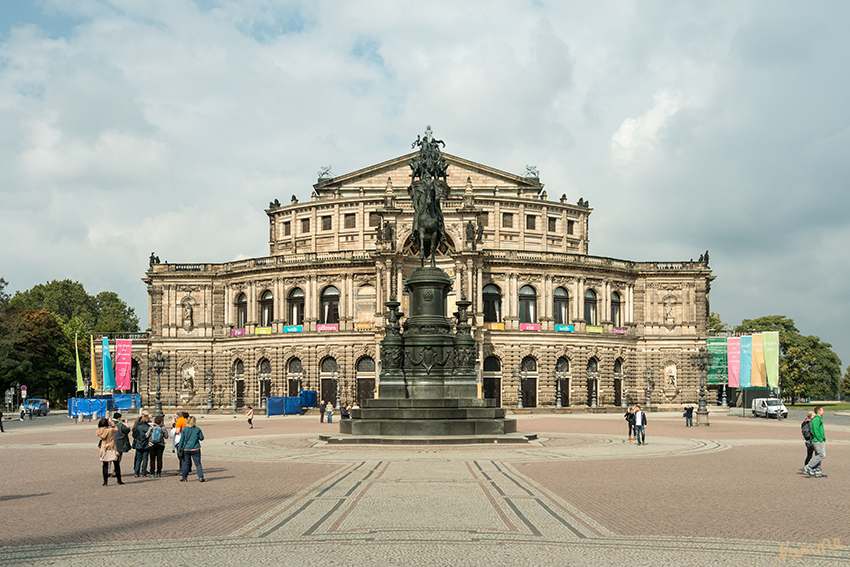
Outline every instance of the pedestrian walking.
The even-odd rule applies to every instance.
[[[319,407],[320,411],[320,423],[323,423],[325,419],[326,405],[326,401],[322,400]]]
[[[812,436],[811,442],[814,449],[815,455],[808,464],[804,466],[804,471],[808,476],[818,478],[827,477],[822,472],[821,466],[822,462],[825,457],[825,449],[826,441],[823,423],[823,417],[824,411],[823,407],[819,406],[814,409],[816,415],[812,418],[810,427]]]
[[[189,475],[191,461],[194,461],[198,477],[200,482],[205,482],[201,461],[201,448],[200,441],[204,440],[203,432],[200,428],[196,426],[196,420],[194,416],[190,416],[187,420],[186,426],[181,433],[181,439],[178,448],[178,456],[181,456],[183,461],[181,471],[182,475],[181,482],[187,481],[188,473]]]
[[[628,424],[628,439],[631,440],[633,439],[634,431],[634,406],[629,406],[627,410],[624,415],[624,417]]]
[[[148,416],[142,415],[137,420],[132,430],[133,440],[133,447],[135,451],[134,472],[134,478],[145,477],[148,468],[149,446],[148,431],[150,427]]]
[[[801,424],[801,431],[807,451],[807,455],[804,463],[803,472],[805,473],[806,466],[808,465],[812,458],[814,453],[814,447],[812,443],[811,421],[815,415],[815,411],[809,411],[805,419]]]
[[[150,459],[150,470],[149,474],[150,478],[157,478],[161,477],[163,462],[163,456],[166,440],[169,436],[169,431],[163,425],[163,416],[159,415],[154,417],[154,424],[148,431]]]
[[[115,443],[115,433],[118,429],[108,418],[104,417],[99,420],[96,434],[100,439],[99,445],[100,449],[100,460],[102,464],[102,470],[103,486],[107,486],[109,473],[109,464],[113,462],[117,484],[123,485],[121,477],[120,464],[118,460],[118,454]]]
[[[332,423],[333,407],[333,406],[330,402],[326,404],[327,414],[327,423],[330,424]]]
[[[3,423],[2,425],[3,414],[2,409],[0,409],[0,433],[4,433]]]
[[[248,406],[246,414],[246,417],[249,425],[249,429],[253,429],[253,425],[252,422],[254,415],[254,411],[252,407],[253,406]]]
[[[684,410],[683,416],[685,419],[685,423],[686,427],[693,427],[693,414],[694,406],[687,406]]]
[[[635,437],[638,445],[645,444],[645,429],[647,422],[646,414],[642,412],[640,405],[635,405],[634,419]]]

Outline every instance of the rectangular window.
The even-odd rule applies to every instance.
[[[526,215],[526,230],[536,230],[536,216],[534,215]]]
[[[350,214],[345,214],[344,219],[344,228],[348,229],[352,229],[356,228],[356,214],[352,213],[348,213]]]
[[[513,214],[511,213],[503,213],[502,217],[502,228],[513,228]]]
[[[574,234],[574,230],[575,222],[571,220],[567,220],[567,234],[571,234],[570,235]]]
[[[283,223],[284,235],[288,237],[291,233],[291,222],[288,221]]]
[[[376,227],[381,226],[382,216],[376,213],[370,213],[369,218],[369,226],[372,227]]]
[[[555,217],[549,217],[548,220],[548,231],[551,232],[556,232],[557,228],[557,218]]]
[[[322,225],[322,230],[324,231],[328,231],[332,229],[332,217],[330,216],[323,216],[321,217]]]
[[[308,218],[304,218],[306,219],[301,219],[301,232],[304,233],[309,233],[310,231],[310,219]]]
[[[486,211],[478,216],[478,220],[481,225],[485,227],[488,227],[489,214]]]

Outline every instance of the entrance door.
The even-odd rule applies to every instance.
[[[595,384],[595,380],[592,378],[587,378],[587,398],[586,402],[588,406],[592,406],[593,395]]]
[[[497,377],[489,377],[485,376],[483,379],[483,397],[486,399],[493,399],[495,403],[495,407],[501,407],[501,379]]]
[[[332,403],[335,408],[337,400],[336,395],[336,381],[333,379],[327,379],[323,378],[321,381],[321,398],[318,402],[324,401]]]
[[[267,379],[263,379],[259,381],[261,406],[262,404],[262,400],[265,399],[267,400],[270,395],[271,385],[271,380]]]
[[[563,407],[568,407],[570,404],[570,389],[570,382],[568,378],[559,378],[560,387],[561,405]]]
[[[244,380],[236,380],[236,405],[237,409],[242,408],[244,404]]]
[[[375,385],[375,378],[357,378],[357,397],[356,399],[360,407],[364,407],[365,400],[374,399]]]
[[[614,384],[614,405],[619,407],[622,403],[623,385],[623,379],[615,379]]]
[[[298,397],[300,393],[299,390],[299,379],[288,379],[288,397]]]
[[[526,408],[537,407],[537,378],[527,378],[522,381],[523,407]]]

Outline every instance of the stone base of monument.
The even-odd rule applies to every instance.
[[[493,407],[493,401],[488,399],[469,398],[453,399],[417,399],[380,399],[366,400],[364,408],[352,410],[352,419],[339,422],[339,434],[320,435],[320,439],[332,444],[433,444],[498,443],[526,443],[537,435],[517,433],[515,419],[505,419],[505,409]]]

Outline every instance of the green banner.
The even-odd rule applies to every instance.
[[[707,368],[707,374],[706,381],[710,384],[719,384],[726,383],[728,378],[727,359],[727,339],[724,337],[713,337],[707,339],[706,347],[708,352],[713,356],[710,364]]]
[[[763,343],[764,359],[766,370],[768,387],[777,389],[779,381],[779,331],[771,331],[769,332],[763,332]]]

